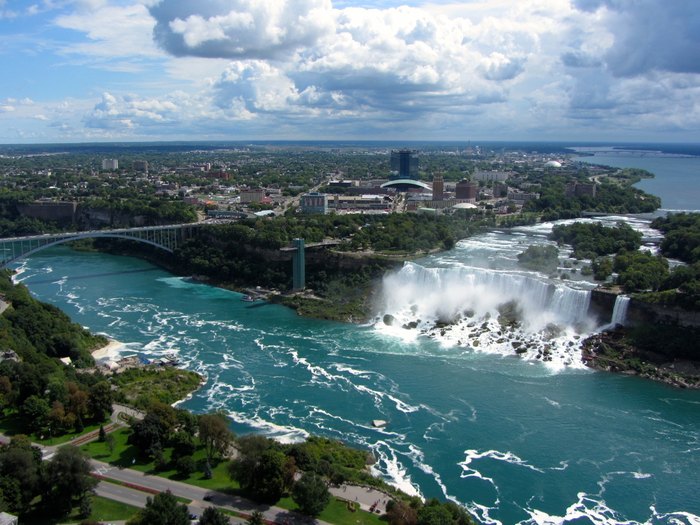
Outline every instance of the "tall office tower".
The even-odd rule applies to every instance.
[[[432,197],[434,201],[440,201],[444,200],[444,180],[442,174],[436,174],[433,178],[433,197]]]
[[[391,154],[390,167],[391,171],[396,173],[398,179],[418,179],[418,159],[415,155],[416,152],[411,150],[392,150]]]

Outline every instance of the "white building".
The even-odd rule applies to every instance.
[[[102,162],[102,169],[105,170],[117,170],[118,168],[118,160],[116,159],[103,159]]]

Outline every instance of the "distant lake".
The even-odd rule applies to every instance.
[[[571,160],[622,168],[638,168],[647,170],[655,175],[655,179],[646,179],[634,185],[645,192],[661,197],[662,203],[662,208],[672,210],[700,210],[700,157],[675,155],[652,151],[630,150],[597,147],[595,148],[573,148],[580,152],[592,153],[594,156],[576,157]]]

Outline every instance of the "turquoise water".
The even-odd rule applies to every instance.
[[[614,150],[610,148],[579,148],[595,154],[594,156],[578,157],[573,160],[622,168],[640,168],[655,174],[655,178],[643,180],[634,186],[662,199],[662,208],[670,210],[700,210],[700,156],[683,156],[653,153],[648,151],[630,150]]]
[[[235,432],[261,431],[284,441],[300,439],[312,432],[371,449],[377,458],[376,472],[409,492],[455,499],[488,523],[667,523],[700,523],[700,392],[679,390],[635,378],[595,372],[573,366],[558,368],[496,352],[478,352],[446,338],[417,333],[405,338],[372,325],[358,326],[305,319],[280,306],[242,302],[239,294],[194,283],[166,273],[141,260],[57,248],[36,254],[23,264],[18,276],[36,296],[59,306],[81,324],[126,343],[125,352],[156,356],[176,351],[187,367],[207,376],[206,385],[181,405],[196,412],[223,410],[230,415]],[[459,245],[454,251],[422,262],[435,275],[444,277],[479,252],[486,268],[496,260],[486,255],[491,251],[508,260],[513,236],[545,239],[542,231],[525,229],[511,233],[495,233]],[[401,287],[398,275],[384,294],[396,299]],[[385,430],[371,427],[373,418],[389,421]]]

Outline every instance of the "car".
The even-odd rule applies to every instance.
[[[205,501],[212,501],[212,496],[208,494],[203,497],[204,502]]]
[[[196,514],[192,513],[189,514],[189,519],[191,520],[195,520],[199,517]]]

